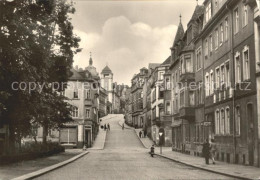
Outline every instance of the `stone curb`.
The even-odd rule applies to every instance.
[[[86,151],[82,153],[65,161],[61,162],[56,164],[39,170],[34,172],[23,175],[12,179],[13,180],[25,180],[34,178],[47,173],[61,167],[73,162],[85,155],[89,153],[90,152]]]
[[[193,167],[199,169],[214,173],[222,175],[227,176],[234,178],[236,178],[246,180],[255,180],[250,178],[249,178],[236,175],[230,174],[223,172],[209,169],[194,165],[181,161],[162,155],[154,153],[156,154],[153,155],[156,155],[172,161],[183,164],[187,166]]]
[[[146,146],[138,135],[136,130],[134,130],[136,135],[137,135],[138,138],[146,149],[149,149],[151,147],[146,147]]]

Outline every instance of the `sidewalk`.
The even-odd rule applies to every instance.
[[[73,157],[74,158],[80,155],[80,156],[85,155],[86,151],[82,153],[82,150],[76,149],[66,149],[65,153],[61,153],[47,157],[34,159],[35,160],[24,161],[16,163],[0,166],[0,179],[3,180],[11,179],[16,178],[21,176],[25,177],[27,175],[31,173],[35,173],[43,170],[52,166],[58,166],[54,168],[57,168],[66,164],[61,164],[67,161],[67,163],[74,161]],[[21,178],[24,179],[26,178]]]
[[[177,152],[172,151],[171,148],[163,148],[162,153],[162,155],[159,154],[159,148],[156,148],[158,153],[156,153],[156,155],[161,156],[165,158],[170,159],[176,162],[182,163],[183,164],[201,169],[220,174],[242,179],[260,179],[260,168],[255,167],[251,166],[238,165],[234,164],[230,164],[223,162],[217,161],[215,165],[211,164],[206,166],[204,158],[190,155],[188,155]]]
[[[251,166],[238,165],[234,164],[230,164],[223,162],[217,161],[215,165],[211,164],[206,166],[204,158],[190,155],[188,155],[173,151],[171,147],[162,147],[162,155],[158,154],[160,153],[160,147],[155,147],[155,154],[164,158],[193,167],[211,172],[236,178],[243,179],[258,179],[260,180],[260,168],[255,167]],[[153,143],[148,137],[144,138],[139,138],[139,131],[142,129],[135,129],[135,131],[138,137],[143,144],[147,149],[150,148]]]
[[[101,129],[99,126],[99,131],[97,136],[92,147],[87,149],[90,150],[103,150],[104,148],[106,137],[107,131],[104,131],[104,129]]]

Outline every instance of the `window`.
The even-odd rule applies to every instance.
[[[166,89],[169,90],[170,90],[170,78],[166,78]]]
[[[184,61],[182,56],[181,61],[181,74],[184,74],[185,72],[185,66]]]
[[[224,31],[223,24],[220,24],[220,45],[222,45],[224,41]]]
[[[176,94],[175,97],[175,103],[176,113],[178,111],[179,107],[178,94]]]
[[[229,62],[228,60],[225,64],[225,86],[228,87],[230,86],[230,69]]]
[[[206,92],[206,96],[209,96],[210,92],[209,94],[209,77],[208,73],[206,73],[205,78],[205,84]]]
[[[240,122],[241,124],[240,119],[241,121],[240,107],[238,106],[236,107],[235,116],[235,129],[236,127],[235,131],[235,135],[240,135]]]
[[[108,82],[109,81],[105,80],[104,85],[104,89],[108,91],[109,89],[108,90],[109,85],[108,87]]]
[[[230,111],[229,107],[226,108],[225,121],[225,134],[230,134]]]
[[[217,49],[219,44],[219,34],[218,29],[215,29],[215,49]]]
[[[249,50],[248,46],[245,46],[243,52],[243,80],[249,80],[250,78],[250,69],[249,54]]]
[[[209,48],[210,54],[212,54],[213,48],[213,40],[212,35],[210,35],[209,40]]]
[[[201,47],[197,49],[196,54],[196,62],[197,70],[201,69],[202,67],[202,59],[201,55],[202,57],[201,51]]]
[[[220,128],[219,130],[220,121],[220,117],[219,110],[216,110],[215,113],[215,134],[220,134],[220,130],[219,132]]]
[[[169,115],[171,114],[171,107],[170,102],[166,102],[166,114]]]
[[[234,12],[235,19],[234,17],[235,21],[234,30],[235,34],[239,32],[239,16],[238,7]]]
[[[206,38],[205,43],[205,47],[204,54],[206,58],[208,55],[208,40]]]
[[[156,119],[156,108],[153,108],[152,111],[152,116],[153,120]]]
[[[248,23],[248,6],[246,5],[244,5],[243,18],[243,24],[245,27]]]
[[[86,118],[90,118],[90,109],[86,108]]]
[[[211,70],[210,73],[210,89],[209,93],[211,96],[214,92],[214,77],[213,70]]]
[[[229,29],[228,18],[226,18],[225,21],[225,34],[224,32],[225,36],[225,41],[228,41],[229,33]]]
[[[78,89],[74,89],[73,96],[74,99],[78,99],[79,97],[78,93]]]
[[[211,9],[211,3],[209,3],[206,7],[205,19],[206,23],[210,20],[208,19],[211,19],[212,12]]]
[[[72,110],[71,114],[73,118],[77,118],[78,116],[78,108],[74,106],[73,108],[72,106]]]
[[[185,103],[184,105],[185,99],[184,95],[185,97],[184,92],[184,91],[183,89],[180,93],[180,107],[184,107]]]
[[[189,102],[190,106],[194,106],[195,104],[195,92],[193,91],[189,91]]]
[[[90,89],[86,89],[86,99],[91,99]]]
[[[220,86],[220,74],[219,67],[217,67],[215,71],[215,73],[216,79],[215,77],[216,81],[215,84],[216,82],[216,88],[219,88]]]
[[[191,59],[191,55],[185,55],[184,59],[185,57],[186,68],[186,72],[193,72],[192,63]]]
[[[199,86],[198,91],[198,97],[197,95],[198,100],[198,104],[203,104],[203,98],[204,100],[203,93],[203,87],[201,81],[198,86]]]
[[[174,89],[175,85],[175,74],[176,73],[172,74],[172,89]]]
[[[225,64],[221,65],[220,69],[221,73],[221,76],[220,81],[221,81],[220,85],[223,86],[221,85],[225,84],[225,66],[224,65]]]
[[[237,52],[235,56],[235,81],[236,83],[240,83],[241,81],[241,70],[240,57],[240,53]]]
[[[220,126],[220,134],[224,134],[225,124],[225,113],[224,109],[221,109],[221,113]]]
[[[164,78],[163,79],[164,72],[159,72],[159,80],[163,80]]]

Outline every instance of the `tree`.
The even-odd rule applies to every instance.
[[[70,115],[70,106],[64,101],[64,97],[58,94],[65,88],[63,85],[68,79],[70,75],[70,67],[72,66],[74,54],[80,51],[78,48],[80,39],[73,34],[73,27],[70,22],[69,13],[74,13],[75,10],[71,4],[65,1],[45,0],[38,0],[36,1],[28,0],[22,1],[14,1],[10,2],[4,1],[0,1],[0,63],[0,123],[9,125],[11,149],[14,149],[14,142],[20,142],[21,138],[31,133],[32,124],[38,124],[44,127],[45,131],[49,128],[58,128],[61,124],[71,120]],[[24,89],[18,88],[14,90],[14,82],[27,87]],[[35,86],[32,92],[27,88],[32,84]],[[45,137],[44,142],[47,142]]]

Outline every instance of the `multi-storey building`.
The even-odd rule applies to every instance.
[[[243,164],[255,165],[259,165],[259,125],[257,117],[256,99],[257,95],[256,86],[256,71],[259,70],[257,63],[259,59],[259,29],[257,17],[259,17],[259,1],[225,0],[205,0],[203,6],[197,6],[187,28],[185,34],[180,24],[172,49],[171,81],[173,82],[171,97],[173,101],[173,149],[178,150],[195,155],[201,155],[202,145],[206,139],[214,139],[217,145],[217,159],[224,161]],[[165,80],[170,76],[165,75]],[[179,73],[175,73],[179,68]],[[178,82],[177,86],[174,82]]]
[[[146,68],[142,68],[141,70],[140,68],[140,73],[139,73],[132,78],[131,95],[132,93],[132,125],[135,127],[141,128],[144,126],[143,111],[143,86],[146,78],[148,74],[148,70]]]
[[[170,65],[171,59],[167,58],[164,62],[157,67],[155,69],[151,74],[151,108],[152,132],[152,139],[157,145],[159,142],[159,129],[164,129],[163,127],[162,118],[164,114],[164,75],[165,73],[168,69]],[[163,133],[162,142],[164,144],[165,137],[165,133]]]
[[[89,147],[91,146],[97,134],[99,121],[98,118],[98,87],[97,89],[99,83],[97,74],[92,65],[92,58],[90,58],[90,64],[85,70],[81,69],[76,69],[72,68],[71,71],[73,73],[68,82],[68,87],[65,89],[64,94],[69,100],[67,101],[73,106],[72,110],[72,114],[73,122],[67,123],[60,129],[60,143],[65,146],[68,146],[82,148],[85,143]]]

